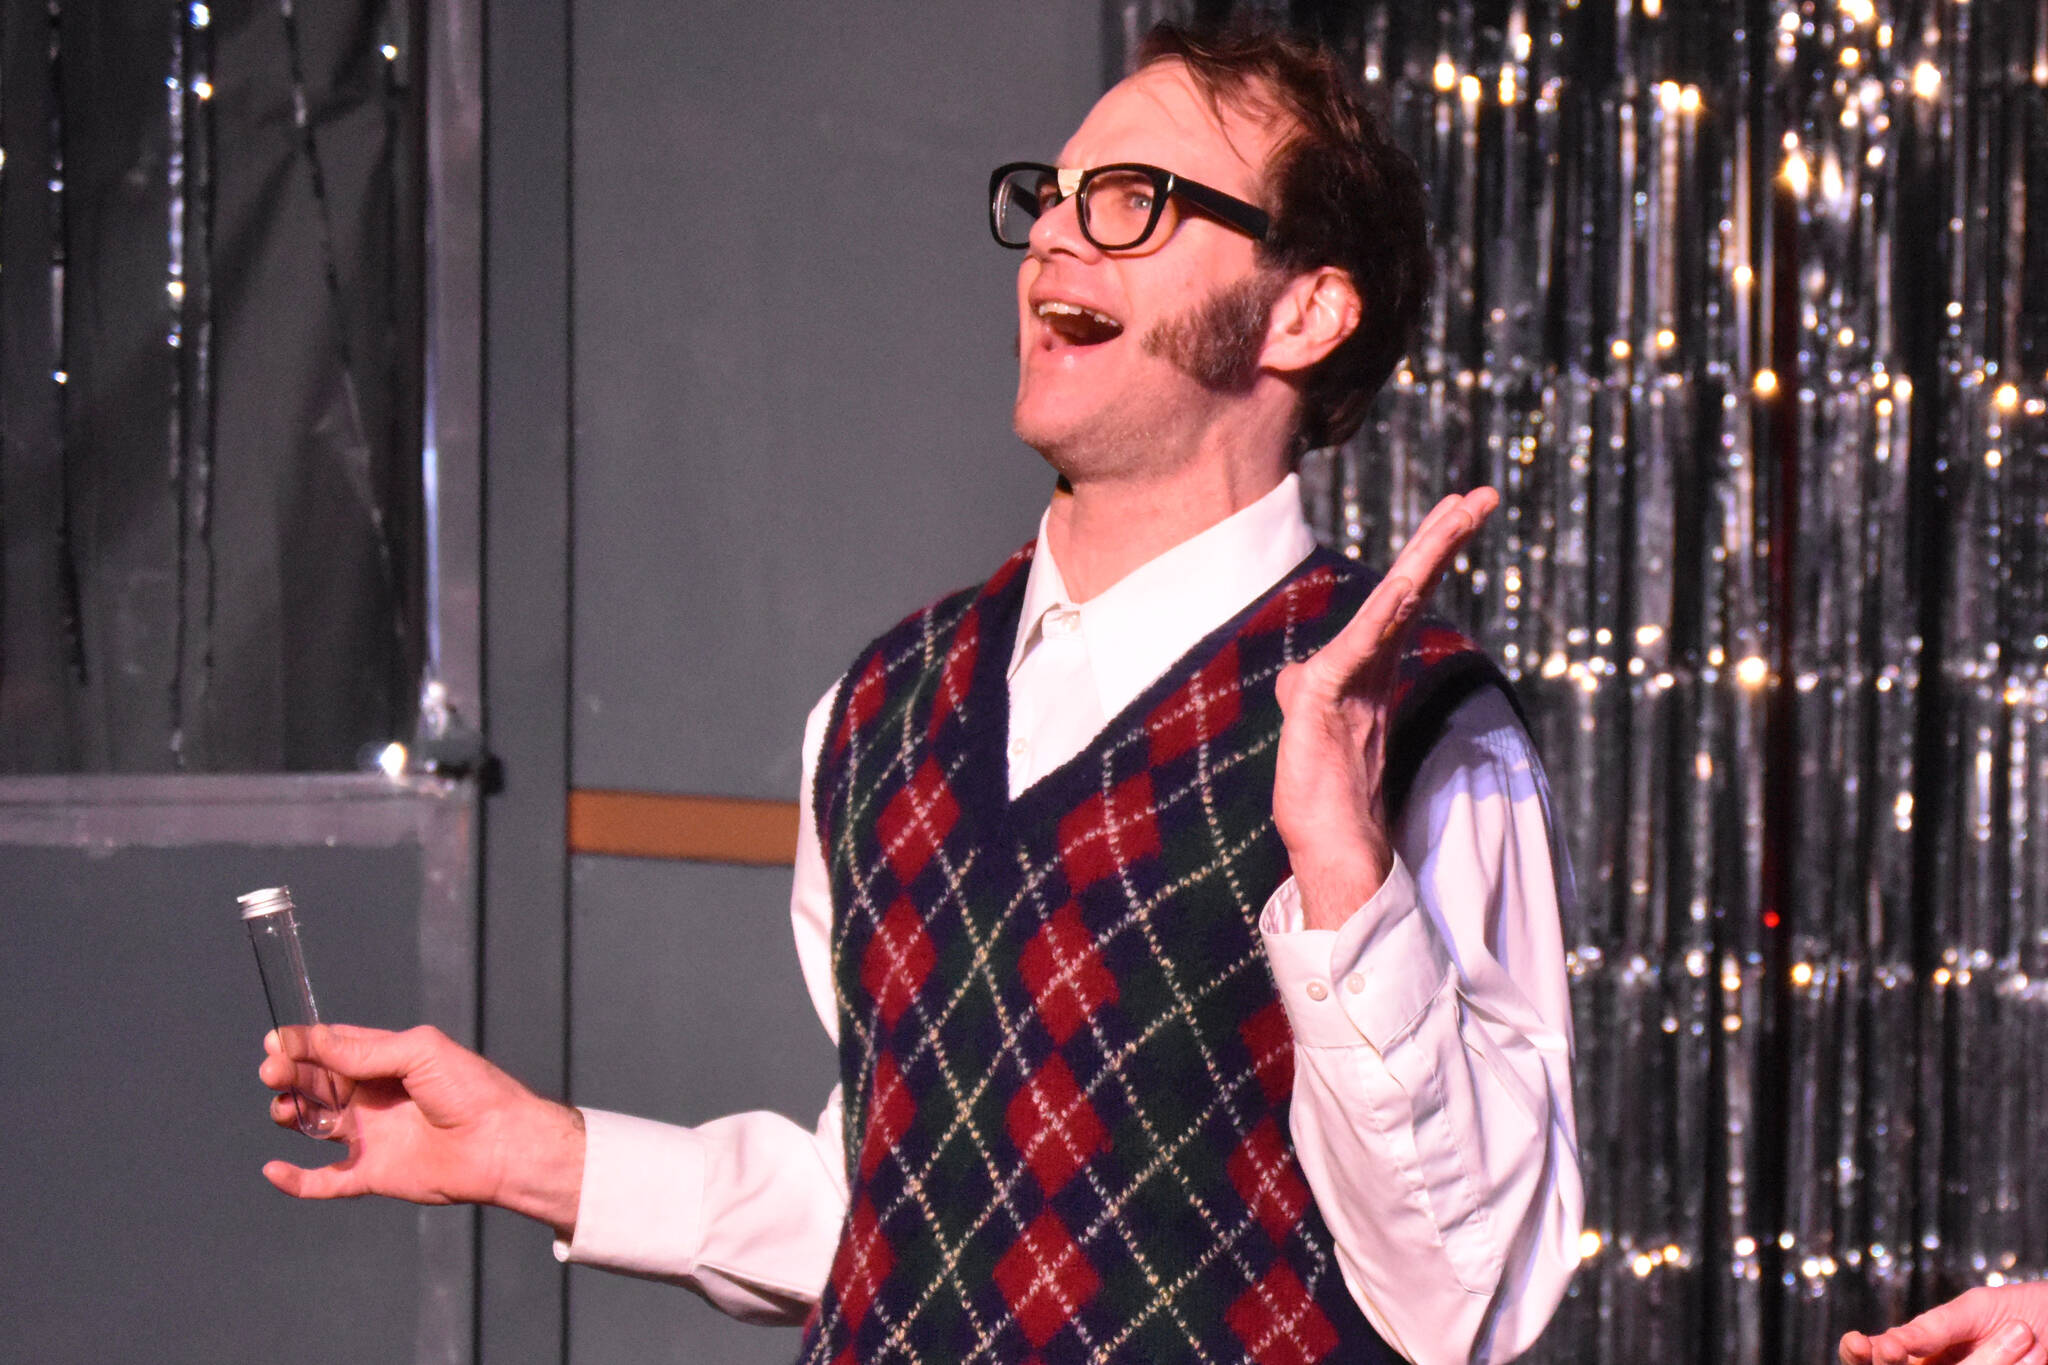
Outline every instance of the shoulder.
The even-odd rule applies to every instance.
[[[888,652],[888,646],[897,641],[923,639],[952,629],[977,606],[1022,589],[1034,547],[1028,543],[1003,561],[989,578],[981,583],[953,590],[905,616],[860,651],[846,676],[852,677],[864,661],[879,652]]]
[[[895,670],[904,660],[928,654],[934,642],[953,634],[978,607],[1022,591],[1034,547],[1029,542],[1004,560],[990,577],[982,583],[953,590],[901,618],[859,650],[835,687],[843,698],[872,674]]]
[[[1535,746],[1514,704],[1499,687],[1481,687],[1453,709],[1423,765],[1417,782],[1438,786],[1458,773],[1489,774],[1502,786],[1527,785],[1540,781],[1541,767]]]
[[[1447,875],[1463,880],[1475,873],[1488,885],[1520,868],[1526,891],[1542,889],[1561,904],[1571,896],[1570,867],[1554,837],[1551,795],[1536,747],[1515,708],[1499,690],[1485,687],[1458,706],[1416,770],[1406,807],[1397,821],[1396,846],[1418,875],[1433,880]]]

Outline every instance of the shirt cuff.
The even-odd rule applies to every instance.
[[[1344,1047],[1367,1044],[1382,1053],[1401,1039],[1442,991],[1453,968],[1448,950],[1423,909],[1414,878],[1398,854],[1381,886],[1338,930],[1306,929],[1297,882],[1290,876],[1270,897],[1260,917],[1261,934],[1280,997],[1297,1041],[1307,1046]]]
[[[689,1129],[621,1114],[585,1108],[585,1159],[576,1226],[572,1240],[555,1239],[554,1250],[557,1260],[646,1276],[674,1278],[692,1271],[703,1240],[702,1211],[704,1157],[699,1136]]]

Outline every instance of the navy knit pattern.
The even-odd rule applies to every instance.
[[[1353,562],[1319,551],[1251,607],[1197,645],[1073,759],[1009,800],[1005,668],[1026,580],[1029,546],[979,589],[953,595],[908,619],[863,652],[841,689],[819,767],[816,810],[834,895],[833,943],[851,1203],[828,1285],[804,1339],[805,1362],[1257,1362],[1261,1365],[1397,1361],[1353,1302],[1290,1142],[1293,1040],[1260,946],[1256,916],[1290,869],[1271,819],[1279,669],[1317,649],[1351,616],[1375,580]],[[1390,796],[1405,785],[1456,700],[1500,677],[1454,630],[1434,624],[1419,631],[1405,661],[1390,753]]]

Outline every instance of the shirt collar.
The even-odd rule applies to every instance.
[[[1264,496],[1144,564],[1086,603],[1074,603],[1056,564],[1045,532],[1049,512],[1042,517],[1006,678],[1012,676],[1041,637],[1045,615],[1053,610],[1077,611],[1105,716],[1114,716],[1190,648],[1268,590],[1315,548],[1315,541],[1303,514],[1298,476],[1291,473]]]

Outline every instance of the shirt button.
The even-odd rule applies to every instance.
[[[1014,758],[1023,758],[1028,752],[1030,747],[1029,742],[1026,738],[1020,736],[1012,739],[1009,744],[1008,749],[1009,755]]]
[[[1350,994],[1361,994],[1365,988],[1365,978],[1361,973],[1353,972],[1345,979],[1345,988]]]
[[[1326,985],[1321,980],[1311,980],[1306,987],[1306,993],[1311,1000],[1320,1002],[1326,999],[1329,993]]]

